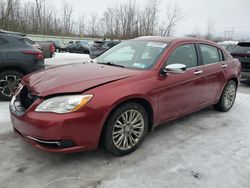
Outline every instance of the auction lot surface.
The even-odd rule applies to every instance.
[[[73,188],[94,187],[178,187],[218,187],[222,188],[241,187],[250,187],[250,86],[241,85],[237,97],[236,102],[232,110],[227,113],[221,113],[216,111],[211,107],[180,119],[161,126],[149,134],[141,147],[133,153],[124,157],[115,157],[107,153],[103,149],[75,154],[54,154],[41,151],[32,147],[14,135],[10,121],[7,102],[0,102],[0,188],[42,188],[46,187],[50,188],[58,187],[62,188],[67,187]],[[80,62],[88,59],[87,55],[57,54],[56,58],[52,59],[47,62],[47,67],[71,62]]]

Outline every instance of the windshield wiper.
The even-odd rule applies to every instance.
[[[108,65],[113,66],[121,67],[124,68],[124,66],[123,65],[119,65],[111,62],[102,63],[98,62],[98,64]]]

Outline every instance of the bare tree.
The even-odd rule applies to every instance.
[[[18,10],[19,2],[19,0],[7,0],[7,2],[2,2],[0,3],[1,7],[0,6],[1,15],[0,19],[2,28],[5,29],[13,29],[11,28],[15,27],[15,23],[16,19],[15,14],[16,10]]]
[[[168,6],[167,11],[167,18],[168,22],[162,25],[159,30],[160,30],[160,35],[163,36],[171,36],[173,33],[176,27],[178,22],[183,18],[182,14],[182,10],[181,9],[178,5],[178,4],[173,5],[175,6],[170,5]]]
[[[97,14],[92,14],[90,19],[88,23],[89,27],[88,25],[88,33],[91,34],[89,35],[93,37],[97,36],[98,27],[97,23],[98,25],[98,18]]]
[[[194,32],[186,35],[188,37],[198,38],[202,38],[202,36],[199,30],[196,29]]]
[[[63,35],[70,36],[76,35],[80,36],[97,37],[103,37],[125,39],[132,38],[143,35],[153,35],[157,33],[159,26],[157,20],[159,0],[150,0],[142,7],[137,4],[135,0],[131,0],[119,4],[113,7],[108,7],[102,15],[93,14],[87,19],[83,16],[75,22],[73,15],[73,9],[71,5],[64,2],[61,15],[57,15],[57,12],[53,6],[53,0],[50,1],[46,0],[36,0],[24,2],[20,0],[0,0],[0,27],[3,29],[28,33],[35,34]],[[181,17],[181,10],[177,5],[169,7],[167,13],[168,19],[168,23],[161,26],[161,35],[165,35],[167,36],[173,33],[177,23]]]
[[[141,30],[140,35],[153,35],[155,29],[156,19],[157,10],[159,2],[158,0],[151,1],[149,0],[146,6],[142,12],[141,15],[141,19],[140,26]]]
[[[39,22],[38,29],[41,29],[42,25],[42,12],[41,14],[42,8],[42,4],[41,0],[35,0],[36,5],[36,9],[37,15]]]
[[[72,32],[73,26],[74,21],[72,17],[73,9],[73,7],[72,6],[65,2],[64,3],[63,8],[63,12],[62,19],[63,29],[64,33],[62,34],[68,35]]]
[[[104,12],[103,17],[101,20],[104,24],[105,26],[105,35],[112,38],[113,36],[114,38],[115,32],[115,28],[116,30],[115,25],[116,24],[115,17],[116,12],[117,14],[117,9],[115,8],[110,8],[110,7]]]
[[[213,39],[213,35],[215,24],[215,20],[211,19],[210,18],[207,22],[207,30],[205,35],[205,39],[209,40]]]
[[[80,20],[78,22],[78,34],[81,36],[85,35],[86,31],[85,33],[86,28],[85,21],[85,17],[86,16],[82,15]]]

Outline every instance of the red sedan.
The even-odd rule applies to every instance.
[[[100,142],[105,146],[108,151],[116,155],[124,155],[130,153],[140,146],[148,132],[158,125],[191,113],[211,105],[223,112],[230,110],[234,103],[240,76],[241,67],[239,61],[232,58],[223,48],[212,42],[198,39],[188,38],[142,37],[123,42],[103,54],[90,63],[84,63],[74,64],[52,68],[26,76],[22,81],[22,85],[10,103],[11,119],[14,127],[14,131],[26,141],[36,147],[50,152],[75,152],[97,148]]]

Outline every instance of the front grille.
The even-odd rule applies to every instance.
[[[19,97],[20,95],[20,102],[23,108],[27,109],[26,110],[34,103],[37,98],[38,100],[38,96],[32,95],[29,90],[25,85],[20,92]]]

